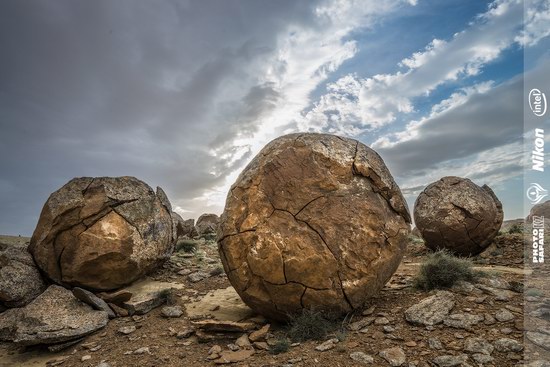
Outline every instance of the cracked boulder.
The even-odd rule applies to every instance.
[[[410,228],[410,217],[404,198],[383,161],[376,152],[355,140],[322,134],[291,134],[276,139],[267,145],[246,167],[230,190],[218,232],[218,247],[224,268],[233,287],[249,307],[269,318],[282,320],[305,309],[314,309],[329,312],[333,315],[343,314],[363,306],[366,300],[378,293],[397,268],[402,258]]]
[[[156,268],[170,256],[173,250],[173,225],[170,204],[162,189],[158,188],[156,193],[145,183],[133,177],[107,177],[95,178],[85,177],[73,179],[49,197],[43,208],[36,228],[31,239],[29,248],[39,268],[51,279],[57,283],[67,286],[75,286],[95,290],[110,290],[119,288],[130,283]]]
[[[479,187],[468,179],[458,177],[448,176],[427,186],[417,199],[414,208],[414,215],[415,223],[425,241],[426,246],[433,250],[446,249],[458,255],[470,256],[478,254],[487,248],[498,233],[503,220],[503,211],[501,203],[491,189],[486,185]]]

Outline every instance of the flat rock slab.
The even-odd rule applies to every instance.
[[[246,350],[232,351],[222,351],[219,358],[214,361],[217,364],[226,364],[240,362],[246,360],[254,354],[254,349],[244,349]]]
[[[257,314],[243,302],[233,287],[229,287],[224,289],[217,289],[209,292],[199,301],[189,303],[185,305],[187,316],[191,317],[204,316],[211,316],[218,320],[239,321],[247,319],[256,315]]]
[[[438,324],[444,321],[455,304],[454,296],[451,292],[443,291],[439,291],[434,295],[429,297],[414,305],[405,311],[405,317],[407,321],[413,324],[418,325],[430,326]]]
[[[109,318],[115,318],[116,316],[114,312],[105,301],[97,296],[91,292],[81,288],[75,287],[72,291],[74,296],[80,300],[88,304],[94,308],[94,309],[104,311],[108,313]]]
[[[254,330],[256,328],[256,324],[247,322],[218,321],[216,320],[206,320],[204,321],[193,322],[193,326],[197,328],[205,331],[222,332],[245,332]]]
[[[185,285],[178,283],[164,282],[160,282],[148,279],[144,279],[133,284],[129,287],[125,288],[124,290],[132,294],[132,297],[127,301],[123,303],[123,307],[132,315],[135,314],[139,315],[146,314],[154,308],[158,307],[163,304],[166,300],[165,292],[167,292],[171,289],[182,289]]]
[[[108,324],[108,312],[94,310],[88,305],[75,298],[69,290],[53,284],[43,293],[28,305],[9,314],[4,313],[0,315],[0,325],[12,323],[10,340],[25,345],[48,344],[61,343],[76,339],[100,329]],[[6,317],[12,320],[5,320]]]

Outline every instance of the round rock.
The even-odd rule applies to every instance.
[[[29,249],[39,267],[50,278],[61,285],[76,286],[96,290],[112,290],[130,283],[157,267],[169,257],[173,250],[171,206],[162,189],[158,188],[156,193],[147,184],[133,177],[108,177],[94,178],[87,177],[73,179],[49,197],[43,208],[36,228],[31,239]]]
[[[245,303],[257,312],[273,319],[283,320],[305,308],[327,311],[334,315],[340,315],[363,306],[366,300],[377,293],[391,277],[401,261],[410,229],[410,217],[404,198],[380,156],[376,152],[355,140],[321,134],[292,134],[278,138],[267,145],[242,172],[228,194],[225,210],[221,217],[218,238],[218,247],[223,265],[230,281]]]
[[[433,250],[446,249],[458,255],[470,256],[478,254],[488,247],[500,229],[503,219],[503,211],[501,203],[491,189],[486,185],[481,187],[474,184],[471,180],[459,177],[449,176],[431,184],[418,196],[414,208],[414,215],[415,223],[425,241],[426,246]]]

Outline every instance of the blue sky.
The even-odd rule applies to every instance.
[[[418,193],[428,184],[446,175],[460,175],[492,187],[503,202],[506,219],[524,216],[522,200],[522,78],[533,78],[549,86],[550,9],[547,0],[493,0],[388,0],[248,1],[199,1],[169,0],[153,3],[130,1],[7,0],[0,2],[0,46],[4,52],[0,64],[0,207],[0,233],[31,235],[46,197],[73,177],[131,175],[164,188],[176,210],[186,218],[196,218],[204,212],[221,213],[228,188],[248,161],[268,142],[281,134],[300,131],[333,133],[358,139],[380,152],[411,206]],[[529,50],[530,60],[523,60],[524,51]]]

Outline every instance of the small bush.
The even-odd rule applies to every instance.
[[[414,280],[414,286],[419,289],[426,290],[446,288],[450,288],[458,281],[474,281],[482,275],[483,273],[473,270],[471,261],[455,257],[447,251],[442,250],[429,255],[427,259],[421,266],[419,272]]]
[[[187,253],[195,252],[197,249],[197,245],[196,241],[192,240],[184,239],[179,239],[176,244],[175,249],[178,252],[183,251]]]
[[[325,339],[326,335],[338,329],[338,323],[329,317],[324,316],[320,311],[304,309],[301,314],[291,317],[289,335],[292,341],[301,342],[308,340],[320,340]]]
[[[275,341],[274,345],[271,346],[269,350],[271,354],[278,354],[287,352],[290,348],[291,343],[290,342],[287,338],[279,338]]]
[[[523,227],[521,224],[514,224],[509,228],[508,233],[511,234],[521,234],[524,232]]]

